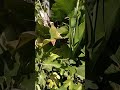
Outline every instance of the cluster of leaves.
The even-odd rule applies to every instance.
[[[4,0],[4,2],[0,9],[0,90],[14,90],[14,89],[18,90],[22,89],[23,90],[34,90],[34,57],[35,59],[34,40],[35,36],[34,29],[35,28],[34,21],[34,5],[33,3],[29,3],[23,0],[11,0],[13,1]],[[2,0],[0,1],[1,2]],[[32,9],[29,9],[30,8]],[[30,82],[32,83],[29,83]]]
[[[91,1],[87,0],[86,3],[86,38],[86,51],[87,49],[86,53],[87,59],[86,66],[86,88],[89,89],[93,90],[97,89],[102,90],[119,90],[120,88],[120,48],[120,21],[118,21],[120,13],[120,3],[118,3],[118,1],[111,0],[107,1],[97,0]],[[114,1],[114,6],[113,4]],[[112,16],[109,15],[111,14]],[[111,6],[112,4],[112,8]],[[88,78],[88,82],[87,80]],[[93,81],[90,81],[91,80]]]
[[[57,25],[52,24],[49,26],[48,27],[44,26],[42,22],[43,22],[41,17],[40,16],[39,12],[41,9],[42,5],[40,1],[36,1],[36,28],[37,38],[35,42],[36,57],[35,62],[35,69],[36,73],[35,88],[37,90],[82,90],[84,89],[85,69],[85,63],[84,59],[85,55],[84,38],[84,29],[85,25],[84,20],[84,5],[83,7],[84,2],[82,0],[78,0],[76,3],[76,0],[69,0],[69,2],[68,2],[65,0],[55,0],[55,3],[53,3],[52,8],[52,14],[51,19],[54,21],[62,21],[59,26]],[[67,16],[69,19],[67,24],[65,21],[64,21]],[[65,15],[62,13],[65,12]]]

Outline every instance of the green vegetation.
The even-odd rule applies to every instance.
[[[50,5],[49,9],[45,8],[43,3],[41,1],[43,0],[37,0],[33,3],[32,0],[0,0],[0,90],[120,90],[120,0],[85,0],[86,2],[83,0],[48,0]]]
[[[2,3],[0,10],[0,90],[15,90],[13,89],[22,90],[34,90],[34,65],[35,51],[34,42],[35,34],[34,30],[35,26],[34,17],[34,5],[33,3],[29,3],[25,1],[19,0],[11,0],[13,1],[4,0],[4,3]],[[1,5],[2,0],[0,2]],[[30,8],[32,9],[29,9]]]
[[[36,4],[36,30],[37,36],[35,48],[36,48],[36,54],[35,65],[36,77],[35,84],[36,90],[68,90],[66,89],[73,90],[82,90],[84,89],[85,69],[85,47],[84,40],[85,24],[84,5],[83,7],[84,2],[81,0],[69,0],[69,2],[66,0],[55,0],[55,3],[52,4],[51,11],[52,12],[50,20],[51,21],[55,24],[51,24],[48,26],[44,26],[42,17],[40,16],[39,11],[44,9],[43,8],[41,2],[37,1]],[[56,26],[56,21],[60,22],[59,23],[59,25],[57,24]],[[67,16],[68,20],[65,19]]]
[[[87,42],[86,45],[86,67],[86,89],[90,88],[93,90],[119,90],[120,88],[120,66],[120,26],[120,19],[119,21],[120,15],[120,1],[108,0],[93,0],[92,2],[88,2],[88,0],[87,0],[86,4],[85,8],[86,6],[86,37],[85,41]],[[88,79],[88,83],[87,81]],[[92,81],[89,81],[90,80]]]

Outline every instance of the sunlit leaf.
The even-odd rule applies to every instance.
[[[81,79],[85,79],[85,62],[82,62],[82,66],[81,64],[77,69],[77,73],[80,77]]]
[[[38,75],[37,80],[38,78],[38,85],[39,83],[41,87],[45,87],[46,81],[45,82],[46,75],[43,71],[39,74]]]
[[[82,39],[84,34],[85,28],[85,22],[84,22],[79,25],[79,29],[76,30],[75,39],[75,45],[77,42],[81,42]]]
[[[74,86],[74,85],[72,80],[69,79],[64,82],[64,87],[66,87],[66,89],[69,85],[69,90],[72,90]]]
[[[58,39],[63,38],[59,35],[61,34],[58,32],[56,27],[52,24],[50,30],[49,30],[51,37],[51,39]]]
[[[68,28],[65,26],[63,26],[57,29],[60,34],[67,34],[68,32]]]

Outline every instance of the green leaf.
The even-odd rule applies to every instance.
[[[58,89],[56,90],[67,90],[67,88],[63,86],[62,86]]]
[[[69,62],[71,64],[76,64],[76,62],[74,60],[70,59]]]
[[[1,77],[0,78],[0,85],[3,90],[3,83],[5,79],[5,77],[3,76]]]
[[[50,53],[50,56],[45,59],[42,64],[43,64],[43,69],[45,69],[49,71],[51,71],[53,67],[58,68],[62,66],[55,60],[59,57],[57,54]]]
[[[61,27],[57,29],[60,34],[67,34],[68,33],[68,29],[67,26],[61,26]]]
[[[72,80],[70,79],[66,80],[64,83],[64,87],[66,87],[66,89],[69,85],[69,90],[73,90],[74,84]]]
[[[41,90],[39,85],[37,84],[35,88],[35,90]]]
[[[83,85],[80,83],[76,85],[74,85],[74,90],[83,90]]]
[[[114,55],[110,56],[111,60],[112,59],[118,66],[120,66],[120,59],[119,59]]]
[[[58,39],[63,38],[59,35],[61,34],[57,31],[57,28],[53,25],[51,25],[51,27],[49,31],[51,36],[51,39]]]
[[[65,58],[69,58],[70,53],[70,49],[67,44],[63,44],[62,46],[61,44],[61,47],[54,50],[53,53],[54,53],[60,56],[61,57]]]
[[[116,65],[112,64],[105,70],[104,74],[105,73],[106,74],[110,74],[115,73],[120,71],[120,70]]]
[[[77,68],[74,66],[68,66],[68,70],[69,70],[71,76],[73,76],[75,73]]]
[[[82,66],[81,64],[77,69],[77,73],[80,77],[81,79],[85,79],[85,62],[82,62]]]
[[[53,68],[51,67],[60,68],[61,66],[61,64],[60,64],[56,61],[52,62],[43,62],[43,66],[44,64],[43,69],[49,69],[50,67]]]
[[[109,81],[110,85],[111,85],[113,90],[120,90],[120,85],[111,81]]]
[[[70,25],[73,29],[76,25],[76,18],[71,18],[70,23]]]
[[[46,80],[46,75],[43,70],[42,72],[41,70],[41,73],[39,73],[37,78],[38,80],[38,82],[37,83],[41,86],[39,87],[44,87],[45,88],[46,83],[45,78]]]
[[[25,90],[34,90],[35,88],[35,82],[34,84],[35,80],[35,77],[33,73],[32,75],[31,73],[30,78],[29,80],[26,76],[21,83],[22,89]]]
[[[85,90],[89,89],[87,88],[94,89],[98,89],[98,88],[97,84],[93,83],[93,81],[89,80],[86,79],[85,82]]]
[[[58,58],[59,56],[59,55],[52,53],[50,53],[49,57],[48,57],[43,61],[47,63],[48,62],[50,62]]]
[[[51,43],[51,39],[44,39],[42,43],[42,47],[49,43],[50,41]]]
[[[7,77],[16,76],[20,66],[20,62],[19,61],[20,57],[18,53],[17,52],[15,56],[16,62],[15,64],[14,62],[14,68],[11,70],[9,70],[7,63],[5,63],[4,70],[4,76]]]
[[[63,75],[65,71],[64,69],[60,68],[60,75]]]
[[[75,45],[78,41],[80,43],[83,37],[85,29],[85,22],[84,22],[79,25],[79,29],[76,29],[75,38]]]
[[[36,32],[38,36],[38,37],[42,38],[41,37],[45,39],[49,39],[50,37],[49,28],[44,26],[45,25],[41,25],[37,23],[36,24]]]
[[[69,2],[65,0],[55,0],[55,2],[52,7],[53,17],[55,19],[59,20],[60,21],[64,19],[70,12],[71,14],[72,9],[73,11],[75,6],[76,6],[76,2],[78,1],[74,0],[69,0]]]

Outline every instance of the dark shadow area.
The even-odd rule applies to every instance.
[[[12,89],[23,90],[25,89],[30,90],[34,90],[35,86],[34,87],[35,79],[34,81],[35,59],[35,23],[34,18],[35,20],[34,12],[35,6],[34,1],[30,0],[11,0],[13,1],[7,0],[0,0],[0,90],[14,90]]]
[[[116,0],[86,0],[86,5],[85,3],[86,11],[86,51],[86,90],[120,90],[120,50],[120,0],[114,1]],[[92,87],[89,87],[90,86]]]

